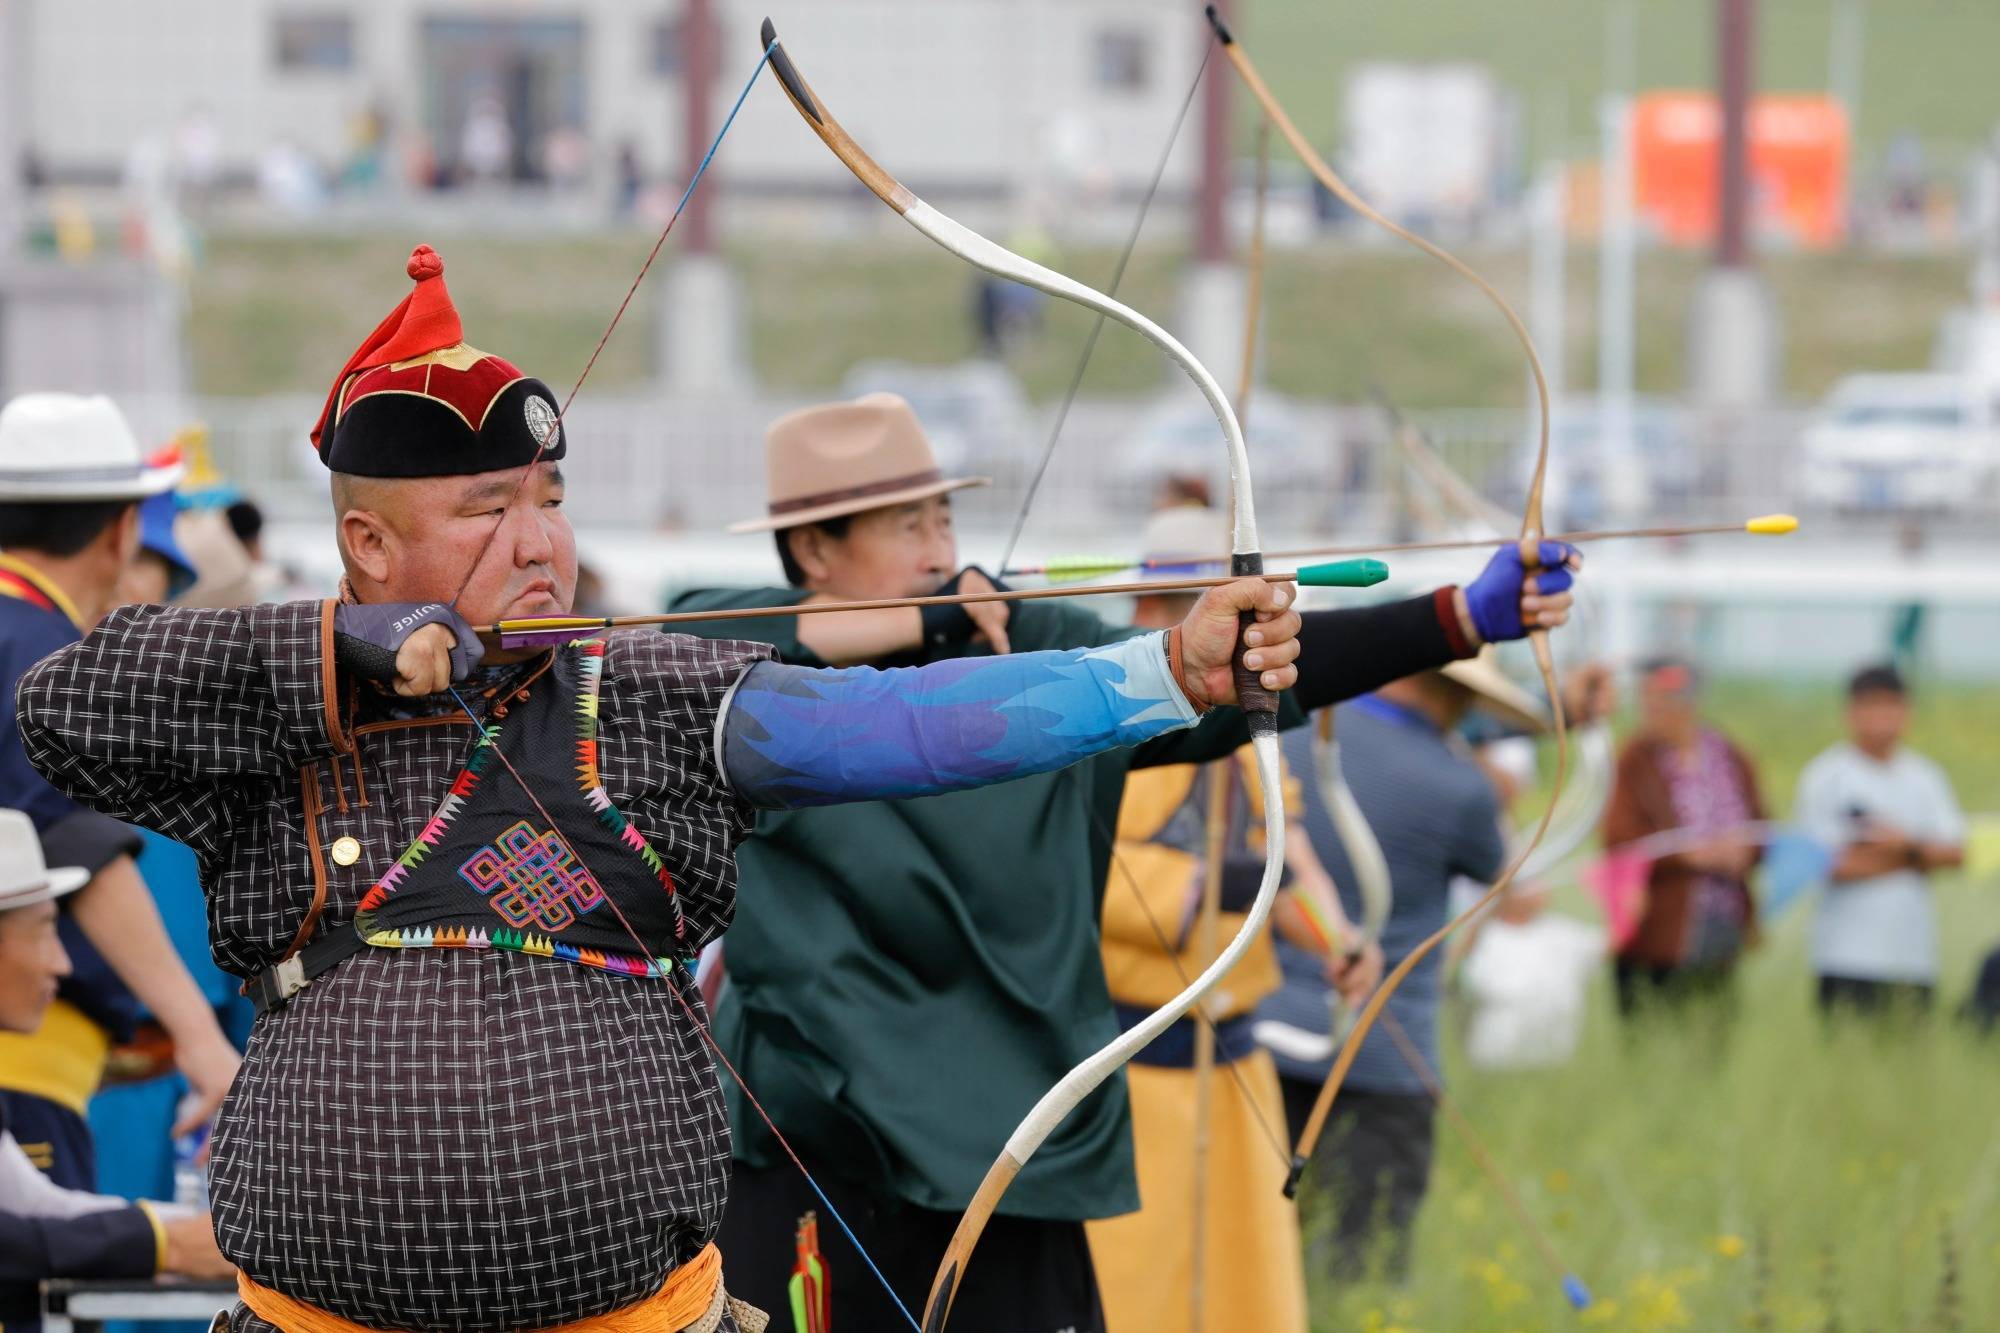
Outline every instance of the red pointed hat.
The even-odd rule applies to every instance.
[[[311,439],[325,466],[336,472],[379,477],[469,475],[562,458],[567,448],[554,395],[542,381],[526,376],[505,360],[465,345],[459,317],[443,280],[444,261],[427,245],[418,245],[411,255],[406,270],[417,285],[358,347],[335,380]]]

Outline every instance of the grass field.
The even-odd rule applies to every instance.
[[[1447,1059],[1452,1091],[1569,1265],[1600,1298],[1596,1309],[1577,1317],[1461,1141],[1440,1117],[1438,1170],[1419,1224],[1415,1278],[1401,1291],[1373,1284],[1315,1291],[1315,1330],[1532,1330],[1572,1326],[1624,1330],[1798,1329],[1802,1333],[1983,1329],[2000,1326],[2000,1205],[2000,1039],[1985,1042],[1945,1016],[1898,1034],[1824,1029],[1810,1005],[1805,906],[1785,917],[1743,968],[1739,1010],[1727,1029],[1651,1025],[1626,1033],[1612,1017],[1608,984],[1597,994],[1584,1049],[1570,1066],[1543,1074],[1483,1075]],[[1785,810],[1801,763],[1834,737],[1838,702],[1832,691],[1736,684],[1713,691],[1711,714],[1759,759],[1768,798]],[[1968,809],[2000,809],[1999,696],[1941,689],[1922,700],[1915,743],[1945,765]],[[1960,1003],[1983,951],[2000,943],[2000,886],[1960,878],[1940,881],[1946,1014]]]
[[[1603,84],[1607,0],[1436,0],[1424,4],[1375,0],[1237,0],[1237,28],[1280,99],[1308,134],[1329,135],[1337,126],[1348,66],[1357,60],[1478,61],[1490,66],[1500,82],[1524,96],[1524,124],[1538,155],[1595,143],[1595,105]],[[1892,135],[1910,131],[1938,145],[1971,145],[1983,140],[1994,120],[1990,56],[2000,45],[2000,7],[1977,0],[1862,0],[1865,18],[1857,135],[1863,164]],[[1636,0],[1636,81],[1639,87],[1711,87],[1714,80],[1713,0]],[[1760,0],[1756,7],[1757,86],[1775,91],[1818,92],[1826,89],[1833,15],[1839,0]],[[1562,141],[1548,143],[1552,120]]]
[[[1403,402],[1420,406],[1510,405],[1523,400],[1521,358],[1504,325],[1471,287],[1423,255],[1329,247],[1273,256],[1267,276],[1266,375],[1274,388],[1303,397],[1360,398],[1377,381]],[[975,350],[969,311],[972,276],[963,264],[913,236],[875,245],[771,247],[737,256],[750,308],[752,355],[759,381],[776,390],[828,392],[859,359],[887,358],[934,364],[962,361]],[[316,238],[216,235],[190,295],[191,346],[197,386],[207,393],[320,392],[357,340],[404,293],[399,243],[383,237]],[[501,352],[556,385],[573,380],[644,255],[649,238],[619,233],[596,237],[431,236],[448,260],[453,294],[477,345]],[[1942,314],[1965,299],[1965,258],[1786,255],[1763,263],[1784,313],[1787,391],[1809,400],[1850,370],[1922,368]],[[1686,304],[1700,260],[1689,254],[1645,255],[1638,273],[1640,389],[1670,394],[1682,386]],[[1041,401],[1059,395],[1073,371],[1092,317],[1067,303],[1054,302],[1042,333],[1016,362],[1029,393]],[[598,390],[637,387],[652,373],[660,283],[656,272],[592,374]],[[1134,391],[1165,383],[1168,368],[1156,349],[1122,327],[1110,326],[1095,351],[1085,391]],[[1576,390],[1594,383],[1594,254],[1578,250],[1570,267],[1565,379]],[[1145,250],[1134,259],[1121,293],[1129,304],[1172,320],[1182,254]],[[1525,289],[1525,259],[1509,252],[1466,255],[1517,300]],[[1057,256],[1057,264],[1088,282],[1107,283],[1116,255],[1084,250]]]

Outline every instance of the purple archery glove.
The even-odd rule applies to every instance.
[[[1467,606],[1475,629],[1484,642],[1502,642],[1525,637],[1520,605],[1527,571],[1522,564],[1518,542],[1509,542],[1497,550],[1479,576],[1464,588]],[[1577,549],[1568,543],[1543,540],[1539,545],[1541,568],[1536,577],[1535,591],[1542,595],[1553,595],[1570,589],[1574,579],[1568,562],[1578,557]]]
[[[464,680],[482,659],[484,647],[472,626],[444,603],[342,604],[335,608],[334,631],[336,658],[340,665],[365,678],[393,682],[397,677],[396,659],[401,646],[422,626],[442,623],[453,632],[456,642],[450,652],[453,680]]]

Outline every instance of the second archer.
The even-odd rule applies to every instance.
[[[743,910],[730,934],[717,1037],[777,1125],[845,1214],[904,1302],[915,1307],[998,1145],[1042,1091],[1120,1031],[1099,955],[1098,920],[1125,777],[1132,768],[1225,758],[1248,740],[1241,713],[1218,708],[1195,729],[1056,772],[975,793],[765,815],[739,853]],[[673,609],[750,608],[979,589],[992,581],[960,560],[950,497],[982,481],[944,476],[914,411],[894,395],[876,395],[781,417],[767,433],[768,512],[737,530],[774,532],[787,586],[688,594]],[[1069,1117],[1016,1179],[954,1297],[953,1333],[1104,1327],[1084,1222],[1138,1207],[1127,1090],[1117,1079]],[[1301,639],[1299,705],[1313,709],[1476,651],[1496,599],[1520,605],[1524,622],[1556,626],[1567,616],[1570,549],[1550,545],[1535,584],[1511,543],[1499,549],[1474,585],[1359,609],[1308,613]],[[701,632],[760,638],[803,665],[899,665],[1119,642],[1134,632],[1071,603],[1040,602],[717,622]],[[742,1097],[732,1095],[733,1185],[722,1232],[734,1286],[756,1303],[780,1303],[795,1260],[792,1223],[816,1201]],[[841,1326],[889,1328],[901,1318],[886,1296],[860,1276],[835,1281]],[[865,1271],[843,1236],[821,1232],[835,1274]]]

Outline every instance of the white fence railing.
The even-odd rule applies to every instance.
[[[719,399],[584,394],[567,420],[572,447],[565,465],[578,524],[644,530],[710,530],[764,508],[763,432],[770,421],[800,401],[772,396]],[[1547,506],[1550,527],[1726,519],[1800,506],[1802,415],[1791,410],[1721,415],[1652,407],[1635,427],[1633,448],[1620,452],[1558,415]],[[1289,403],[1262,399],[1250,433],[1253,479],[1265,528],[1271,534],[1411,535],[1436,531],[1436,507],[1423,483],[1399,462],[1380,413],[1366,407]],[[1029,546],[1076,545],[1093,550],[1135,531],[1167,473],[1192,473],[1209,481],[1219,500],[1226,481],[1218,432],[1199,403],[1163,396],[1144,399],[1096,399],[1075,404],[1031,515]],[[293,396],[202,400],[191,411],[209,426],[213,457],[229,477],[282,518],[309,519],[325,512],[326,478],[304,439],[319,401]],[[1433,448],[1457,474],[1502,509],[1517,513],[1532,466],[1531,444],[1522,414],[1507,409],[1413,412]],[[961,494],[961,520],[971,528],[1006,528],[1045,440],[1053,408],[1044,405],[975,455],[945,459],[946,466],[993,476],[994,488]],[[129,407],[143,433],[158,439],[190,415],[187,407],[155,403]],[[1958,528],[1977,532],[2000,512],[1990,495],[1972,497],[1954,516]]]

